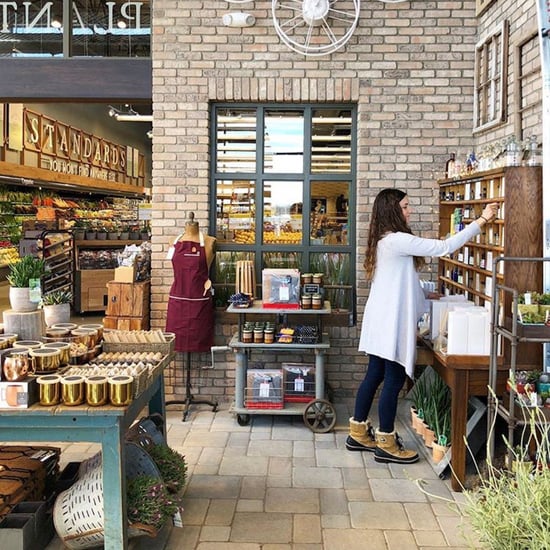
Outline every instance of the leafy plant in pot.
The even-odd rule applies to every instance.
[[[48,327],[58,323],[67,323],[70,321],[71,305],[73,297],[71,291],[58,289],[50,292],[42,296],[42,300],[45,322]]]
[[[163,444],[158,444],[147,447],[147,451],[155,463],[167,488],[171,492],[176,492],[183,488],[187,475],[187,467],[184,456],[179,453],[167,445]]]
[[[39,286],[40,280],[45,272],[45,261],[32,255],[27,255],[18,261],[13,263],[9,264],[9,272],[6,278],[10,286],[9,293],[9,297],[11,308],[15,311],[25,312],[34,311],[38,309],[39,300],[32,300],[31,285],[37,285],[39,294]]]
[[[132,527],[139,529],[141,527],[143,531],[151,536],[155,536],[157,531],[165,524],[167,520],[171,519],[177,511],[180,504],[177,499],[172,497],[169,493],[164,483],[156,477],[145,475],[141,475],[127,480],[127,507],[128,519]]]

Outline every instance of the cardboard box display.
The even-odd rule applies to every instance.
[[[35,378],[28,377],[22,381],[17,382],[5,381],[0,383],[0,408],[13,408],[22,409],[27,408],[38,401],[38,388]]]
[[[283,373],[282,369],[247,369],[247,381],[245,397],[245,405],[249,408],[283,408]]]
[[[308,402],[315,398],[316,393],[315,368],[314,364],[300,363],[282,363],[283,370],[284,390],[284,401],[291,402]]]
[[[135,282],[136,276],[136,266],[135,265],[131,266],[124,266],[115,268],[114,281],[117,282],[124,282],[131,283]]]

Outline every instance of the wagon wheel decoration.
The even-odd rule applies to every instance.
[[[336,413],[332,404],[328,401],[324,399],[317,399],[309,402],[303,413],[304,422],[314,433],[326,433],[332,430],[336,423]]]
[[[329,54],[341,48],[351,37],[357,25],[360,9],[360,0],[272,0],[272,14],[275,30],[283,42],[292,50],[307,56],[320,56]]]

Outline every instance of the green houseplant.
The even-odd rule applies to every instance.
[[[147,451],[157,466],[163,480],[169,491],[176,492],[183,488],[187,475],[187,467],[184,456],[179,453],[167,445],[163,444],[158,444],[147,447]]]
[[[28,254],[16,262],[9,264],[9,272],[6,278],[10,286],[9,293],[9,297],[11,308],[15,311],[27,312],[36,310],[40,300],[35,298],[31,292],[31,284],[35,281],[39,282],[45,271],[45,264],[44,260]],[[40,297],[38,292],[38,299]]]
[[[45,321],[47,326],[49,327],[57,323],[67,323],[70,321],[71,305],[73,297],[72,292],[68,290],[59,289],[49,292],[42,296],[42,301]]]

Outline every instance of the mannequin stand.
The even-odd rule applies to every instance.
[[[174,400],[166,402],[166,406],[177,404],[183,404],[184,406],[182,421],[186,421],[191,405],[205,404],[211,406],[213,412],[217,412],[218,403],[217,401],[203,400],[196,400],[191,391],[192,387],[191,380],[191,352],[186,352],[184,361],[185,365],[185,375],[186,379],[185,383],[186,395],[185,400]]]

